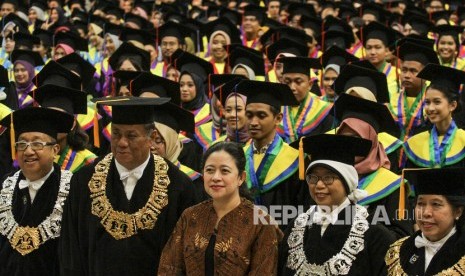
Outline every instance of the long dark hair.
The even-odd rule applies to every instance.
[[[243,148],[239,143],[222,141],[212,145],[204,154],[202,160],[202,168],[205,167],[205,163],[211,154],[215,152],[224,151],[230,155],[233,159],[238,170],[239,175],[245,171],[246,164],[246,160]],[[247,187],[247,183],[243,183],[239,188],[239,195],[249,200],[254,201]]]
[[[428,86],[426,90],[431,89],[435,89],[441,92],[447,99],[450,104],[454,101],[458,102],[457,103],[457,107],[453,112],[453,115],[461,110],[461,102],[460,95],[458,91],[454,91],[454,89],[447,85],[446,85],[439,83],[433,83]]]
[[[88,135],[87,134],[81,127],[77,121],[76,124],[74,128],[68,133],[67,138],[67,143],[70,147],[71,148],[76,151],[80,151],[86,149],[88,145],[89,139]]]

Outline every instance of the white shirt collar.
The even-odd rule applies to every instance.
[[[347,197],[340,205],[333,209],[330,213],[324,212],[322,208],[321,209],[319,205],[315,210],[315,212],[313,215],[313,222],[321,225],[321,235],[322,237],[324,233],[329,225],[330,224],[335,224],[338,220],[339,213],[343,210],[348,206],[350,205],[350,201]]]
[[[115,164],[118,172],[121,178],[125,178],[122,176],[128,176],[126,175],[134,174],[138,180],[142,175],[144,170],[148,163],[150,159],[150,154],[148,154],[148,156],[144,163],[143,163],[137,167],[132,170],[129,170],[122,165],[115,159]]]
[[[30,181],[26,176],[25,179],[26,180],[21,180],[18,185],[19,185],[19,188],[22,189],[28,187],[29,187],[37,191],[37,189],[38,191],[52,173],[54,172],[54,167],[52,164],[51,170],[43,177],[39,179],[34,181]]]

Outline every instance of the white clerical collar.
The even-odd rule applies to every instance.
[[[330,224],[334,224],[336,223],[340,212],[348,206],[350,205],[350,201],[347,197],[341,204],[332,210],[330,214],[329,214],[323,210],[320,206],[317,206],[316,211],[317,212],[327,217],[330,217],[330,221],[329,222]]]
[[[430,244],[435,245],[439,248],[442,247],[442,246],[452,235],[456,233],[456,227],[454,226],[446,236],[439,240],[435,242],[432,242],[427,239],[422,232],[422,236],[424,240],[425,239]]]
[[[54,167],[52,164],[51,170],[43,177],[37,180],[33,181],[29,180],[26,176],[25,179],[26,180],[21,180],[19,184],[19,188],[22,189],[28,187],[30,187],[34,189],[35,190],[39,190],[41,187],[52,173],[54,172]]]
[[[123,174],[129,174],[133,173],[142,176],[144,170],[148,163],[150,159],[150,154],[148,154],[148,156],[144,163],[143,163],[137,167],[131,170],[129,170],[122,165],[115,159],[115,164],[118,172],[120,176]]]

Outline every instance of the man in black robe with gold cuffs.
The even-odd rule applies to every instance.
[[[154,129],[154,111],[157,106],[168,102],[168,98],[148,98],[120,97],[116,100],[108,98],[97,103],[112,106],[113,111],[111,148],[113,152],[100,159],[96,160],[93,165],[81,169],[72,179],[68,205],[63,214],[62,241],[60,251],[62,275],[142,275],[156,275],[160,256],[164,246],[182,212],[188,207],[194,204],[194,192],[190,179],[171,163],[160,157],[150,153]]]

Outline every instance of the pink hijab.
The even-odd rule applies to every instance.
[[[359,175],[363,175],[371,173],[377,170],[382,167],[390,170],[390,162],[388,158],[384,148],[378,140],[378,135],[374,128],[371,125],[364,121],[356,118],[345,118],[342,122],[337,132],[338,135],[347,128],[351,130],[357,134],[362,138],[372,141],[372,146],[369,153],[366,158],[355,164],[355,169]]]

